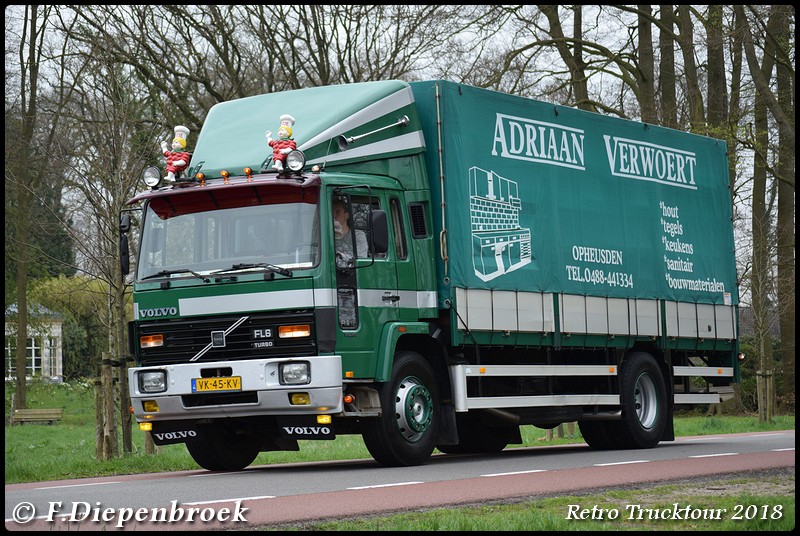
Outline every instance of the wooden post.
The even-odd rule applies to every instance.
[[[102,353],[101,370],[102,394],[103,399],[102,403],[103,411],[102,450],[102,460],[109,460],[116,456],[117,450],[116,423],[113,372],[113,364],[107,352]]]
[[[152,436],[151,432],[144,432],[144,448],[146,454],[156,454],[156,448]]]
[[[101,378],[97,378],[94,383],[95,414],[96,432],[95,440],[96,446],[96,458],[99,460],[103,460],[102,437],[103,439],[104,420],[102,392],[102,382]]]
[[[122,356],[119,365],[119,388],[120,410],[121,417],[120,422],[122,429],[123,452],[128,453],[132,453],[132,432],[131,428],[133,419],[130,410],[131,405],[127,373],[128,373],[127,360],[126,356]]]

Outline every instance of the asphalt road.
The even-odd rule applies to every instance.
[[[639,484],[783,468],[795,466],[795,430],[682,438],[647,450],[594,451],[584,444],[561,446],[513,448],[491,455],[436,455],[427,465],[405,468],[385,468],[370,460],[254,466],[238,473],[210,472],[205,470],[5,485],[5,526],[7,530],[178,530],[244,529],[260,526],[502,500],[572,493],[598,488],[629,487]]]

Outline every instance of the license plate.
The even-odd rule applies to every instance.
[[[237,376],[233,377],[198,378],[192,379],[192,392],[226,391],[239,391],[242,389],[241,384],[241,377]]]

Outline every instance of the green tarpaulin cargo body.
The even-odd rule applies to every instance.
[[[577,420],[586,441],[595,448],[648,448],[671,438],[673,405],[718,402],[737,376],[737,293],[726,144],[722,141],[445,81],[384,81],[286,91],[220,103],[211,109],[193,151],[187,176],[173,185],[155,185],[129,202],[143,211],[141,245],[136,265],[131,342],[138,366],[129,371],[135,416],[161,443],[184,442],[202,467],[238,469],[248,465],[259,451],[297,448],[297,439],[331,439],[337,434],[360,433],[374,458],[385,465],[423,464],[432,452],[493,452],[520,441],[519,425],[553,426]],[[268,137],[289,114],[294,151],[285,157],[290,169],[276,168]]]

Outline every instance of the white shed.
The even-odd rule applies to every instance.
[[[37,305],[29,307],[28,322],[27,356],[26,379],[36,378],[55,383],[61,383],[63,379],[62,329],[63,319],[61,314],[50,310],[42,306]],[[5,347],[6,351],[5,370],[5,377],[8,382],[16,378],[17,310],[17,305],[13,304],[5,311]]]

